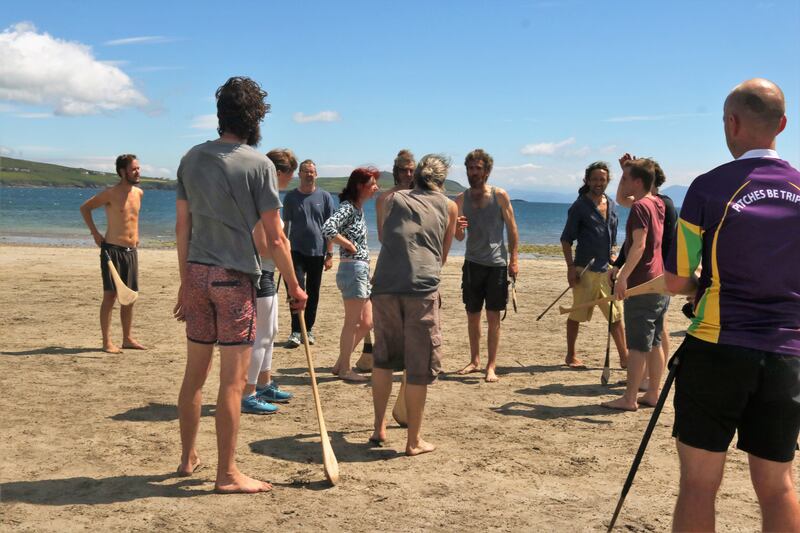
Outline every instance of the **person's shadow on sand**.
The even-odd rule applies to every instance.
[[[162,497],[177,498],[213,494],[213,484],[206,479],[178,477],[174,472],[170,474],[134,476],[119,476],[97,479],[89,477],[78,477],[59,479],[8,482],[0,485],[3,503],[18,502],[39,505],[52,505],[105,504],[131,501],[144,498]],[[206,489],[197,489],[197,485],[206,485]],[[176,483],[164,483],[175,479]]]
[[[43,355],[63,355],[67,356],[72,355],[77,355],[89,353],[103,353],[100,347],[71,347],[71,348],[59,346],[47,346],[45,347],[19,351],[4,351],[0,352],[0,355],[20,356]]]
[[[604,396],[617,391],[623,386],[618,383],[607,386],[588,384],[567,385],[558,383],[554,383],[535,388],[526,388],[515,391],[517,394],[521,394],[534,396],[555,394],[563,396],[574,397],[593,397]]]
[[[256,441],[250,443],[250,449],[254,453],[278,459],[300,463],[311,464],[322,464],[322,450],[318,433],[312,434],[300,434]],[[368,434],[369,430],[342,432],[328,431],[332,447],[339,463],[351,463],[381,461],[395,458],[405,455],[389,446],[377,448],[370,447],[365,436],[362,441],[351,442],[344,437],[349,433]],[[404,439],[398,439],[397,445],[404,449]]]
[[[510,402],[501,406],[489,408],[494,412],[502,415],[513,416],[520,416],[542,420],[551,420],[561,418],[570,418],[581,421],[594,424],[611,424],[610,420],[590,418],[593,416],[603,414],[611,414],[609,410],[597,404],[570,406],[552,406],[542,405],[520,402]]]
[[[166,422],[178,419],[178,413],[177,406],[173,404],[163,404],[150,402],[147,406],[134,408],[124,412],[111,416],[111,419],[117,421],[135,421],[158,422]],[[201,417],[215,416],[216,404],[204,404],[201,409]]]

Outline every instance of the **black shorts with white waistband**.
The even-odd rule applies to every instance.
[[[138,291],[138,256],[136,248],[128,247],[124,247],[103,242],[101,246],[100,258],[101,268],[101,273],[104,291],[108,291],[117,292],[107,264],[106,254],[107,254],[123,282],[133,291]]]

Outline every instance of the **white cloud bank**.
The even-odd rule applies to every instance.
[[[554,155],[561,151],[565,148],[574,144],[576,139],[573,137],[557,142],[548,142],[524,145],[520,151],[524,155]]]
[[[137,44],[155,44],[172,42],[176,39],[163,36],[138,36],[136,37],[124,38],[106,41],[104,44],[108,46],[115,46]]]
[[[335,111],[322,111],[312,115],[306,115],[302,112],[298,112],[293,115],[294,122],[299,123],[324,122],[336,122],[341,120],[341,117],[339,113]]]
[[[116,66],[96,59],[90,47],[79,43],[57,39],[46,33],[39,33],[33,25],[28,23],[19,23],[0,32],[0,99],[14,102],[37,105],[51,106],[56,115],[87,115],[129,107],[144,107],[148,105],[148,100],[134,85],[130,77]]]
[[[216,130],[218,126],[218,119],[216,114],[206,114],[197,116],[192,120],[191,127],[195,129],[208,130]]]

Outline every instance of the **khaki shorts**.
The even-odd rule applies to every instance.
[[[588,270],[581,275],[578,285],[572,288],[573,294],[573,306],[586,302],[606,297],[611,295],[611,288],[608,276],[608,272],[593,272]],[[594,306],[571,311],[567,319],[577,322],[585,322],[591,320],[593,312]],[[613,315],[612,322],[617,322],[621,319],[622,313],[621,301],[613,301]],[[602,312],[606,320],[608,320],[609,303],[605,303],[598,306]]]
[[[427,385],[433,383],[441,371],[441,348],[442,340],[440,326],[440,298],[438,292],[420,297],[384,294],[372,296],[372,307],[375,337],[373,356],[374,360],[373,367],[398,371],[407,370],[407,383],[414,385]]]

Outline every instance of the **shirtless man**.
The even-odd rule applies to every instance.
[[[121,349],[114,344],[110,337],[110,329],[113,307],[116,300],[116,290],[107,265],[108,257],[127,286],[133,290],[138,292],[138,255],[136,249],[139,243],[138,222],[143,190],[135,185],[140,184],[140,166],[136,156],[132,154],[123,154],[116,158],[116,170],[121,179],[119,183],[92,197],[82,204],[80,211],[84,220],[90,231],[95,242],[101,249],[100,259],[103,284],[103,298],[100,311],[100,321],[104,352],[111,353],[121,353]],[[145,350],[144,346],[132,338],[133,304],[121,307],[120,312],[123,331],[122,348]],[[93,221],[92,211],[102,206],[105,207],[107,226],[105,235],[101,234]]]
[[[406,149],[401,149],[395,158],[392,172],[394,179],[394,186],[390,189],[380,194],[376,201],[376,220],[381,221],[385,219],[383,210],[389,196],[399,190],[405,190],[413,188],[413,176],[416,164],[413,153]],[[377,229],[379,242],[382,242],[382,224],[378,224]]]
[[[488,382],[497,382],[496,361],[500,335],[500,312],[506,308],[508,293],[508,276],[516,278],[518,271],[518,233],[510,198],[507,192],[500,188],[488,186],[487,182],[492,169],[493,158],[482,149],[475,149],[466,156],[465,161],[470,188],[457,196],[455,200],[459,214],[454,238],[460,241],[467,237],[465,257],[462,275],[463,301],[467,311],[470,349],[470,363],[457,373],[464,374],[480,371],[481,311],[486,301],[486,314],[488,326],[488,359],[484,378]],[[507,231],[508,251],[503,236],[504,225]]]

